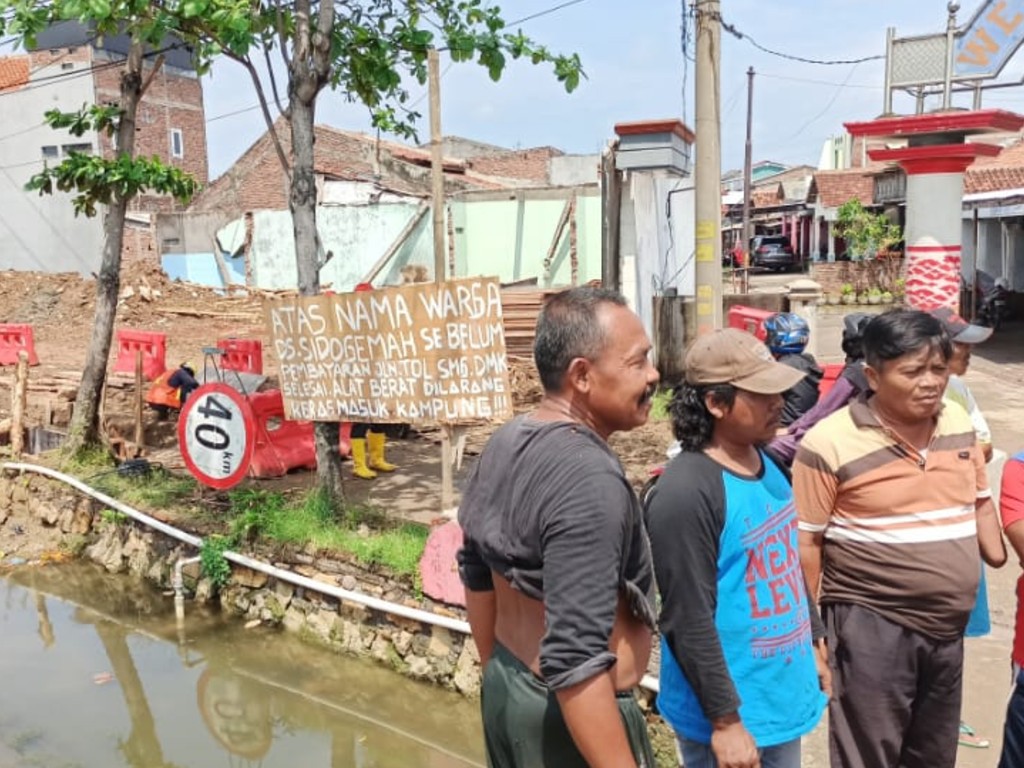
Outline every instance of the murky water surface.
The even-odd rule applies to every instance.
[[[112,577],[88,564],[28,568],[0,575],[0,768],[166,768],[202,768],[246,766],[301,768],[459,768],[484,765],[477,704],[429,686],[417,684],[379,666],[325,652],[274,630],[242,628],[239,623],[189,604],[183,634],[176,627],[172,599],[124,576]]]

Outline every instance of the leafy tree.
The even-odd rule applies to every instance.
[[[0,34],[12,35],[28,48],[34,45],[38,32],[59,21],[78,20],[97,36],[125,33],[130,37],[130,48],[120,75],[118,104],[87,107],[77,112],[48,111],[44,118],[51,127],[65,129],[78,136],[94,131],[116,137],[117,157],[113,159],[74,152],[56,167],[45,169],[30,180],[27,188],[49,195],[55,190],[74,193],[75,214],[97,216],[99,204],[104,205],[104,245],[97,282],[94,322],[66,449],[70,454],[100,441],[99,409],[112,337],[118,296],[125,216],[130,201],[141,192],[152,191],[186,201],[196,192],[196,182],[179,170],[164,165],[156,158],[135,157],[136,116],[139,104],[163,63],[163,53],[156,53],[154,62],[147,67],[145,49],[158,51],[174,26],[174,15],[143,0],[0,0]]]
[[[293,220],[299,294],[308,295],[320,293],[319,273],[326,261],[316,230],[316,190],[314,170],[314,119],[318,96],[326,87],[368,107],[375,128],[407,137],[414,136],[418,114],[413,110],[408,89],[410,81],[423,85],[427,78],[427,54],[432,47],[446,49],[454,62],[476,61],[497,82],[511,58],[552,65],[555,77],[571,92],[578,84],[582,73],[579,57],[554,54],[517,31],[509,31],[498,7],[485,7],[482,0],[342,0],[316,3],[311,0],[185,0],[177,7],[183,19],[181,27],[204,60],[221,53],[243,65],[250,75],[283,168],[290,179],[289,205]],[[333,499],[343,498],[337,424],[315,424],[319,487]],[[271,98],[290,127],[292,156],[287,158],[276,133],[270,107]],[[271,57],[279,57],[287,78],[283,103]],[[268,89],[255,66],[258,59],[266,62]]]
[[[838,209],[836,223],[836,234],[845,240],[852,260],[857,261],[873,258],[881,252],[888,250],[903,238],[900,226],[891,222],[884,214],[869,212],[857,198],[851,198]]]

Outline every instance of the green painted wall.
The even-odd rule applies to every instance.
[[[537,277],[543,286],[544,264],[566,200],[527,199],[525,193],[517,199],[495,201],[455,200],[451,204],[455,235],[456,271],[457,275],[496,275],[504,282]],[[593,194],[576,194],[578,283],[601,277],[601,202],[596,190]],[[553,259],[550,285],[568,285],[571,281],[571,266],[569,256],[569,229],[567,225]]]

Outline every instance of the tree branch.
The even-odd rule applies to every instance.
[[[260,108],[276,151],[278,158],[287,177],[291,178],[291,165],[281,143],[280,138],[275,127],[273,118],[270,113],[268,100],[257,70],[248,56],[240,56],[225,48],[222,53],[242,65],[249,73],[257,93]],[[288,111],[282,110],[282,114],[287,118],[289,115]]]
[[[287,68],[290,68],[291,62],[287,50],[287,37],[285,31],[283,11],[282,13],[280,0],[275,0],[276,29],[282,58]],[[269,55],[268,57],[268,68],[269,66]]]
[[[318,87],[322,87],[329,81],[331,69],[331,33],[335,20],[335,9],[333,1],[320,2],[316,34],[313,36],[312,45],[313,63],[317,79]]]
[[[148,89],[151,85],[156,75],[162,66],[165,60],[164,54],[159,54],[155,60],[151,71],[143,83],[138,94],[140,99],[144,96]]]
[[[271,59],[269,48],[264,47],[263,51],[270,79],[271,87],[276,106],[281,114],[286,114],[285,110],[281,102]],[[287,67],[287,54],[283,54]]]
[[[292,81],[296,81],[296,76],[302,77],[308,73],[310,58],[311,33],[310,24],[310,17],[311,5],[310,0],[296,0],[294,8],[295,18],[294,51],[290,67],[292,74]]]

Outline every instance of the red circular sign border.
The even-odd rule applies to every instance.
[[[255,421],[251,406],[246,398],[233,388],[221,382],[212,382],[200,386],[191,393],[179,415],[177,429],[180,453],[187,468],[193,476],[203,484],[218,490],[227,490],[238,484],[247,474],[255,448]],[[221,394],[230,399],[240,410],[246,435],[245,448],[238,469],[231,475],[224,478],[214,478],[201,471],[188,453],[185,432],[189,414],[203,395],[216,393]]]

